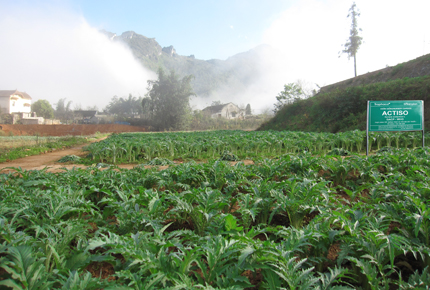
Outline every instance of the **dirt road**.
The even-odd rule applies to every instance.
[[[58,171],[62,167],[72,168],[73,166],[78,167],[84,168],[87,166],[81,165],[65,165],[61,163],[57,162],[60,158],[67,155],[71,155],[84,156],[85,152],[81,150],[84,145],[73,148],[51,152],[44,154],[36,155],[18,159],[8,162],[0,163],[0,173],[14,172],[12,169],[7,169],[7,167],[20,167],[26,170],[41,170],[45,168],[45,167],[49,167],[49,171]]]
[[[58,162],[62,157],[69,155],[74,155],[82,157],[89,153],[82,150],[82,148],[89,144],[84,144],[72,148],[50,152],[44,154],[36,155],[18,159],[8,162],[0,163],[0,173],[5,173],[14,172],[14,170],[7,167],[12,167],[16,168],[20,167],[26,170],[41,170],[48,167],[47,171],[52,172],[59,172],[64,170],[62,168],[72,169],[73,167],[80,168],[84,168],[88,167],[87,165],[75,164],[66,164]],[[136,165],[130,164],[125,164],[120,166],[118,167],[130,169]],[[107,137],[96,140],[96,142],[101,141]]]
[[[69,155],[74,155],[82,157],[88,153],[81,149],[88,144],[84,144],[79,146],[68,149],[60,150],[55,151],[44,154],[31,156],[14,160],[9,162],[0,163],[0,173],[12,173],[16,171],[8,167],[16,168],[21,167],[21,169],[30,170],[42,170],[46,168],[48,172],[59,172],[64,171],[64,168],[68,169],[77,168],[87,168],[87,165],[75,164],[66,164],[58,162],[62,157]],[[135,168],[136,164],[120,164],[116,166],[120,168],[129,169]],[[254,164],[251,160],[244,160],[245,165]],[[158,169],[161,170],[168,168],[168,166],[158,166]],[[237,162],[231,162],[232,166]],[[149,165],[144,167],[150,167]],[[101,139],[96,141],[103,140]]]

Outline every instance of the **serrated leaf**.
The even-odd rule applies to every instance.
[[[255,252],[255,251],[254,247],[251,246],[247,246],[244,250],[242,250],[238,260],[238,264],[240,268],[243,264],[246,258]]]
[[[20,286],[22,285],[18,285],[15,281],[11,279],[6,279],[8,280],[4,280],[0,281],[0,285],[3,285],[11,288],[15,290],[15,289],[18,290],[23,290],[25,289]]]
[[[233,215],[229,214],[225,217],[225,230],[227,231],[231,231],[236,229],[237,225],[236,219]]]
[[[78,254],[73,255],[66,261],[65,266],[65,268],[71,270],[71,271],[76,270],[77,270],[82,267],[91,262],[90,255],[89,255],[86,253],[80,253]]]

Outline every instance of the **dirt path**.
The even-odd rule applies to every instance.
[[[58,160],[65,156],[70,155],[74,155],[82,157],[88,153],[81,149],[88,144],[83,144],[69,149],[57,150],[43,154],[31,156],[14,160],[9,162],[0,163],[0,173],[7,173],[14,172],[14,170],[7,167],[12,167],[16,168],[20,167],[26,170],[41,170],[48,167],[47,171],[52,172],[59,172],[64,170],[62,168],[72,169],[73,167],[78,168],[87,168],[87,165],[75,164],[66,164],[58,162]],[[121,168],[131,169],[136,165],[130,164],[126,164],[118,166]],[[106,138],[106,137],[94,141],[98,142]]]
[[[31,156],[14,160],[9,162],[0,163],[0,174],[14,171],[6,167],[20,167],[26,170],[41,170],[45,168],[45,167],[49,167],[49,171],[56,170],[62,167],[72,168],[73,167],[79,167],[84,168],[87,166],[81,165],[65,165],[61,163],[57,162],[60,158],[67,155],[71,155],[84,156],[86,152],[82,151],[83,146],[88,145],[87,144],[74,147],[69,149],[59,150],[43,154]]]
[[[0,163],[0,173],[11,173],[16,171],[8,167],[12,167],[16,168],[20,167],[25,170],[42,170],[46,168],[48,172],[59,172],[64,171],[64,168],[68,169],[77,168],[87,168],[89,165],[75,164],[66,164],[58,162],[58,160],[65,156],[70,155],[74,155],[82,157],[88,153],[81,149],[88,144],[84,144],[69,149],[59,150],[54,151],[43,154],[31,156],[14,160],[9,162]],[[135,168],[136,164],[120,164],[116,166],[120,168],[129,169]],[[253,164],[252,160],[244,160],[245,165]],[[161,170],[168,168],[168,166],[159,166],[158,169]],[[94,141],[97,142],[103,140],[104,138]],[[231,162],[233,166],[237,162]]]

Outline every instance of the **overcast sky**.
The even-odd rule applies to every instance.
[[[271,94],[258,103],[258,107],[273,106],[276,93],[282,90],[282,84],[301,80],[321,86],[353,77],[353,62],[344,55],[339,58],[338,53],[349,36],[350,20],[346,16],[353,1],[339,0],[305,0],[299,1],[277,0],[178,0],[152,1],[68,0],[48,1],[0,0],[0,89],[15,89],[26,91],[35,100],[46,99],[53,104],[60,98],[72,100],[74,105],[105,107],[113,95],[126,96],[130,93],[137,96],[146,94],[146,80],[157,78],[154,74],[137,63],[128,49],[117,43],[112,43],[97,31],[103,29],[119,34],[131,30],[146,36],[155,38],[163,47],[173,45],[179,55],[194,55],[199,59],[225,59],[235,54],[249,50],[263,43],[271,45],[283,54],[282,66],[277,66],[276,82],[263,84],[272,87],[267,90]],[[357,0],[356,4],[361,13],[358,22],[364,42],[357,56],[357,72],[361,74],[410,60],[430,52],[430,0]]]

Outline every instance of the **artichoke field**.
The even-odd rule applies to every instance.
[[[209,159],[205,162],[191,161],[173,165],[163,170],[138,166],[130,170],[114,167],[65,170],[59,173],[15,169],[14,173],[0,174],[0,289],[428,289],[430,282],[430,148],[414,148],[410,135],[419,140],[419,135],[401,133],[397,144],[395,138],[375,134],[374,150],[390,147],[367,157],[356,153],[345,156],[326,154],[336,148],[363,153],[363,132],[355,131],[334,135],[294,132],[215,132],[144,134],[120,134],[88,147],[95,161],[115,163],[163,158],[184,158]],[[216,159],[227,151],[242,158],[252,158],[254,165]]]

